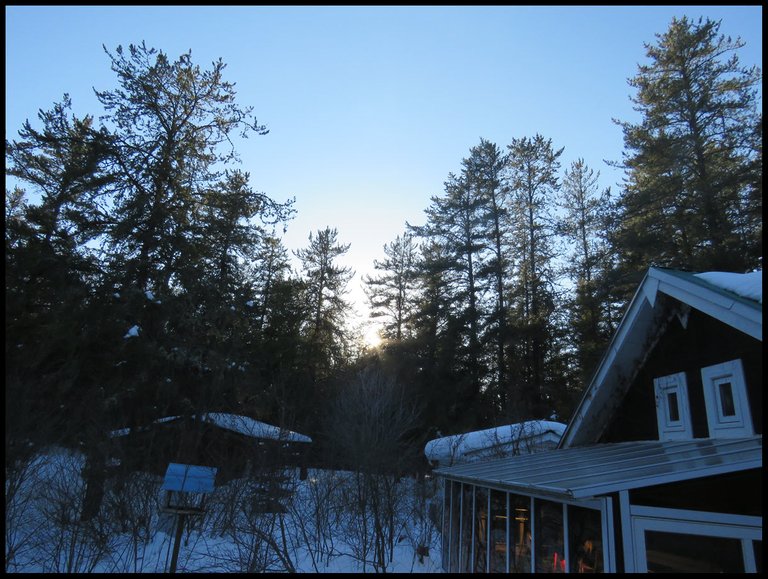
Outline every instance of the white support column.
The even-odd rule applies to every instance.
[[[636,572],[633,531],[631,521],[630,503],[628,491],[624,490],[619,492],[620,516],[621,524],[624,561],[624,573],[632,573]]]

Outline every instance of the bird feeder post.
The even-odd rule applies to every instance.
[[[161,488],[167,491],[167,502],[162,511],[175,514],[177,523],[173,553],[169,573],[175,573],[185,521],[187,516],[203,515],[204,511],[204,495],[214,490],[214,482],[217,469],[213,467],[198,466],[170,463],[167,469],[164,482]]]

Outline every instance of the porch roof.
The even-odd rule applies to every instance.
[[[436,469],[435,473],[450,479],[474,484],[499,487],[515,492],[564,499],[582,499],[619,491],[757,468],[762,468],[762,436],[739,439],[697,439],[681,441],[637,441],[574,447]]]

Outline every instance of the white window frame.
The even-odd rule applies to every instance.
[[[645,542],[645,531],[654,531],[737,539],[741,541],[743,560],[746,572],[756,573],[756,564],[752,541],[762,541],[762,517],[749,516],[651,507],[633,506],[630,511],[632,533],[633,569],[627,568],[627,572],[647,573],[647,558]]]
[[[740,358],[700,369],[701,374],[710,438],[738,438],[754,436],[754,433],[742,363]],[[721,391],[719,386],[726,382],[730,384],[734,411],[733,415],[725,416],[722,411]]]
[[[663,441],[674,440],[687,440],[693,438],[692,424],[688,399],[686,375],[683,371],[675,374],[654,378],[654,382],[659,440]],[[677,397],[678,420],[672,420],[670,413],[669,394],[673,394]]]

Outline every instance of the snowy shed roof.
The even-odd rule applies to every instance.
[[[287,429],[267,424],[263,422],[247,417],[239,415],[224,413],[207,413],[200,416],[204,421],[212,423],[222,428],[230,430],[250,437],[262,439],[270,439],[295,442],[301,442],[312,443],[312,438],[292,431]]]
[[[526,453],[548,445],[554,447],[565,429],[565,425],[557,422],[538,420],[506,425],[493,428],[448,436],[429,441],[425,447],[425,455],[432,462],[447,464],[508,454],[519,454],[521,450]]]
[[[227,430],[239,433],[252,438],[277,440],[289,442],[295,442],[312,443],[312,438],[287,429],[275,426],[244,416],[227,413],[206,413],[199,416],[201,420]],[[181,416],[170,416],[156,419],[153,424],[169,422],[181,419]],[[124,436],[130,433],[130,429],[125,428],[111,432],[112,437]]]
[[[637,441],[596,445],[552,450],[545,452],[436,469],[435,473],[454,480],[499,487],[508,490],[562,499],[578,499],[594,497],[620,491],[750,469],[762,468],[762,435],[745,439],[700,439],[680,441]]]

